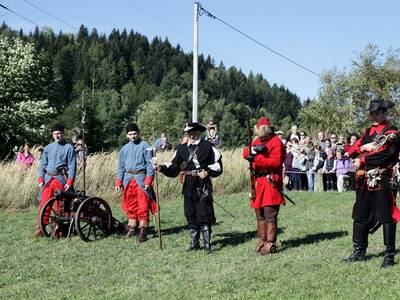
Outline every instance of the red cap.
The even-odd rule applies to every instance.
[[[264,117],[263,117],[261,118],[260,118],[256,125],[257,130],[259,128],[261,127],[259,126],[269,126],[270,124],[270,123],[269,119],[268,119]]]

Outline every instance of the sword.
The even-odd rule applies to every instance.
[[[296,205],[296,203],[286,194],[280,189],[274,180],[271,175],[267,175],[267,177],[269,181],[276,190],[286,199],[294,205]]]

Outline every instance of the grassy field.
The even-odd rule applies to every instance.
[[[85,243],[76,236],[69,240],[31,239],[37,211],[13,212],[0,211],[0,299],[7,299],[182,299],[265,299],[269,298],[276,299],[400,299],[399,265],[383,270],[379,269],[383,253],[382,230],[370,237],[369,261],[347,264],[340,261],[351,252],[351,209],[354,195],[350,193],[309,193],[301,192],[289,194],[298,202],[296,206],[289,204],[282,208],[279,221],[279,253],[264,257],[257,257],[253,251],[256,241],[254,229],[255,225],[253,213],[244,194],[238,194],[216,198],[216,200],[230,210],[237,218],[232,218],[216,206],[217,224],[214,228],[213,244],[215,251],[210,256],[202,252],[188,253],[184,251],[188,241],[182,209],[182,200],[162,202],[162,220],[164,251],[158,249],[158,238],[152,237],[145,245],[116,236],[94,243]],[[119,205],[113,205],[114,216],[123,219]]]

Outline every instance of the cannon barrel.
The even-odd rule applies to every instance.
[[[54,193],[54,197],[58,199],[60,198],[69,199],[73,199],[78,197],[78,195],[74,193],[68,192],[63,191],[59,189],[56,189]]]

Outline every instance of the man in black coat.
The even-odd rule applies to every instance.
[[[221,155],[216,148],[200,137],[201,132],[206,131],[206,127],[198,123],[194,122],[186,124],[184,131],[189,138],[187,143],[178,145],[174,158],[169,166],[154,164],[155,169],[169,177],[177,177],[179,174],[180,182],[183,184],[182,193],[184,197],[184,211],[191,237],[190,245],[187,251],[198,250],[200,247],[199,240],[201,231],[204,239],[204,250],[211,253],[211,225],[216,221],[214,213],[211,177],[218,177],[222,172],[222,168]]]
[[[399,212],[395,204],[395,197],[392,191],[392,184],[391,179],[394,165],[398,162],[400,146],[399,132],[397,128],[389,123],[387,119],[387,110],[395,105],[393,102],[386,100],[372,100],[368,109],[373,123],[370,127],[363,131],[362,135],[345,155],[355,159],[353,164],[357,170],[356,175],[356,201],[353,208],[353,240],[354,248],[353,253],[346,259],[349,262],[366,260],[366,251],[368,244],[368,231],[374,231],[381,223],[383,228],[384,244],[386,247],[384,254],[384,259],[381,267],[389,267],[394,265],[396,228],[396,224],[399,219]]]

